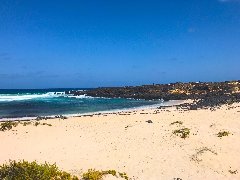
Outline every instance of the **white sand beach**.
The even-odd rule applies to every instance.
[[[182,179],[240,179],[240,104],[236,103],[230,106],[225,105],[215,111],[207,110],[194,110],[190,111],[178,110],[174,107],[170,107],[163,109],[157,109],[133,110],[125,112],[111,113],[106,113],[99,115],[76,117],[69,118],[64,120],[60,119],[53,119],[40,121],[40,123],[48,123],[53,126],[41,125],[36,126],[32,125],[24,126],[21,124],[9,131],[0,132],[0,145],[1,149],[0,158],[0,164],[6,163],[10,160],[22,160],[55,163],[62,169],[72,173],[80,177],[82,173],[91,168],[99,170],[113,169],[120,172],[126,172],[129,178],[139,180],[152,180],[181,178]],[[189,137],[183,138],[172,133],[176,130],[183,128],[189,128],[190,132]],[[218,137],[216,134],[222,131],[230,132],[229,136]],[[152,123],[145,122],[150,119]],[[177,121],[179,123],[170,124]]]

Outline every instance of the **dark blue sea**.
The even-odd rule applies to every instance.
[[[104,111],[118,110],[130,108],[135,108],[143,106],[148,106],[161,103],[161,101],[155,101],[139,100],[116,98],[112,99],[99,97],[97,98],[89,97],[84,95],[78,96],[67,95],[63,92],[71,90],[77,90],[75,89],[31,89],[23,90],[25,89],[13,90],[7,90],[3,89],[5,90],[0,90],[0,119],[11,118],[20,118],[31,117],[44,116],[67,115],[72,115],[95,112]],[[76,89],[79,90],[86,90],[84,89]]]

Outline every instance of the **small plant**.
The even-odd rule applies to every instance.
[[[219,132],[218,132],[217,136],[220,137],[227,136],[231,133],[228,131],[221,131]]]
[[[177,121],[173,122],[169,125],[172,125],[177,124],[182,125],[184,123],[181,121]]]
[[[31,124],[31,122],[25,122],[24,121],[23,126],[26,126]]]
[[[2,131],[11,130],[12,128],[17,126],[18,124],[18,122],[8,121],[1,123],[0,126],[0,131]]]
[[[77,176],[73,176],[68,173],[64,171],[59,170],[57,166],[54,164],[52,165],[47,163],[43,164],[37,164],[37,162],[36,161],[32,162],[28,162],[23,160],[23,161],[18,162],[14,161],[10,161],[9,164],[5,164],[1,166],[0,167],[0,179],[7,180],[57,180],[78,180]]]
[[[99,171],[93,169],[89,169],[88,172],[84,173],[82,177],[83,179],[84,180],[101,180],[103,176],[103,173]]]
[[[34,125],[36,126],[40,125],[40,122],[35,122]]]
[[[189,137],[190,131],[190,129],[188,128],[184,128],[182,129],[174,130],[173,133],[174,134],[178,136],[179,136],[184,139],[188,137]]]
[[[83,180],[102,180],[105,175],[110,175],[118,177],[117,176],[117,172],[114,170],[99,171],[94,169],[89,169],[88,172],[84,173],[82,176]],[[127,180],[128,180],[128,175],[127,177],[126,173],[120,173],[119,171],[118,175],[119,173],[119,176]]]
[[[233,174],[237,174],[238,172],[236,169],[235,171],[229,170],[229,173]]]
[[[52,126],[52,124],[44,123],[42,125]]]
[[[125,179],[128,180],[129,179],[126,173],[119,173],[120,177]]]
[[[104,175],[111,174],[112,176],[116,176],[117,172],[114,170],[109,170],[107,171],[102,171],[102,172]]]

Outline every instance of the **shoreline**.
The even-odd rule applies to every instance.
[[[168,101],[159,103],[151,105],[145,105],[137,107],[126,108],[120,109],[109,110],[101,111],[90,112],[74,114],[68,114],[54,115],[44,116],[28,117],[10,118],[0,118],[0,122],[11,121],[26,121],[37,120],[38,117],[40,117],[48,119],[55,119],[57,115],[58,116],[61,116],[69,118],[73,117],[77,117],[87,115],[93,115],[101,113],[103,114],[108,113],[120,112],[138,110],[146,109],[150,109],[159,107],[163,106],[173,106],[182,104],[191,100],[170,100]]]

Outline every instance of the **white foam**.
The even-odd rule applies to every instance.
[[[53,92],[47,92],[49,93],[41,94],[1,94],[0,97],[0,102],[4,102],[17,101],[28,100],[42,98],[46,98],[57,97],[65,95],[63,93],[65,92],[63,92],[60,94],[56,94]]]
[[[79,96],[73,95],[66,95],[66,97],[79,99],[88,98],[93,98],[95,97],[88,96],[85,94],[81,95],[77,95]]]
[[[88,96],[85,94],[77,96],[75,96],[70,94],[68,95],[64,93],[66,92],[47,92],[49,93],[41,94],[32,94],[28,93],[24,94],[0,94],[0,102],[4,102],[19,101],[35,99],[49,98],[58,97],[74,98],[79,99],[89,98],[93,98],[95,97]]]

